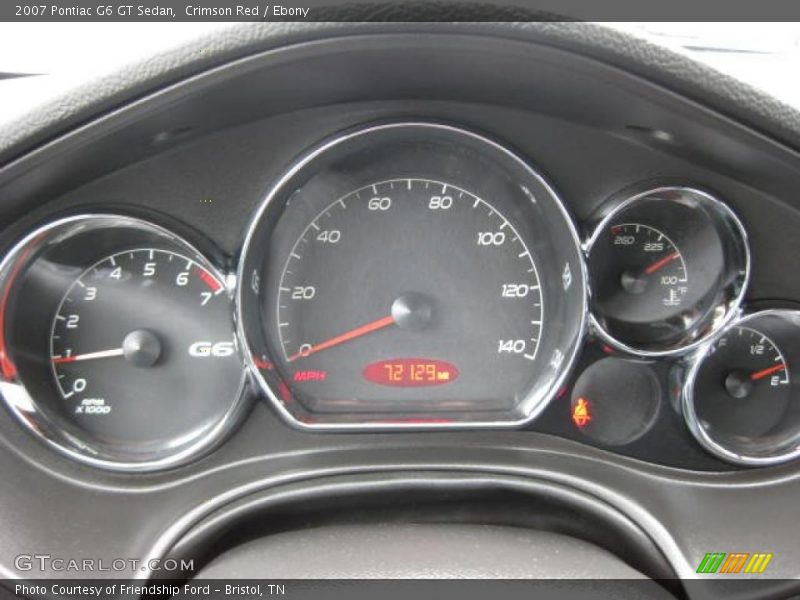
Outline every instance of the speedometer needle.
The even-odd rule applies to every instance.
[[[304,351],[300,351],[288,357],[286,361],[291,362],[299,358],[304,357],[341,344],[395,324],[396,322],[394,316],[389,315],[351,330],[345,333],[341,334],[315,345]]]
[[[51,363],[57,364],[88,360],[113,357],[123,356],[124,352],[123,347],[115,349],[75,355],[53,358]]]

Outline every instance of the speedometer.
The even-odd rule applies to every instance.
[[[515,424],[532,418],[551,397],[571,364],[583,329],[585,288],[579,247],[572,224],[552,190],[515,155],[479,136],[444,126],[419,124],[381,126],[346,135],[308,155],[272,192],[249,233],[240,278],[240,323],[254,369],[268,394],[292,421],[306,426],[496,424]]]
[[[459,374],[445,381],[463,388],[462,400],[486,397],[497,382],[485,375],[484,362],[495,362],[495,376],[510,387],[523,386],[529,375],[524,361],[535,361],[543,319],[541,287],[534,258],[526,244],[499,209],[474,194],[447,183],[425,179],[405,179],[379,182],[360,188],[335,201],[312,220],[294,244],[281,273],[276,301],[276,328],[282,360],[293,370],[292,378],[318,398],[344,399],[356,387],[366,393],[377,377],[360,377],[365,367],[381,357],[387,370],[400,363],[385,356],[387,347],[407,364],[395,377],[395,385],[423,383],[404,377],[404,369],[413,370],[416,363],[427,364],[429,355],[453,364]],[[374,388],[372,396],[389,399],[396,391]],[[365,246],[372,249],[367,260],[360,254]],[[349,279],[351,285],[343,285],[333,274]],[[359,265],[360,272],[348,269],[348,265]],[[413,239],[429,240],[433,243],[413,243]],[[445,380],[435,378],[428,382],[439,384]],[[436,268],[423,268],[434,260]],[[451,393],[442,389],[437,396]]]

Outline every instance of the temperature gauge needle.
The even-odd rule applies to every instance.
[[[122,347],[114,349],[83,354],[52,358],[53,364],[59,364],[80,361],[113,357],[124,356],[124,351]]]
[[[757,381],[772,374],[785,370],[786,367],[785,364],[780,364],[752,373],[749,378],[753,381]]]
[[[389,315],[329,339],[313,346],[307,350],[298,352],[288,357],[286,361],[291,362],[298,358],[305,357],[349,341],[390,326],[396,323],[394,316]]]
[[[657,271],[679,257],[680,253],[676,251],[669,255],[653,263],[647,267],[644,271],[645,274],[649,275]]]

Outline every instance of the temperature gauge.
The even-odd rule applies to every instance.
[[[647,312],[664,306],[664,312],[669,312],[671,308],[680,306],[689,289],[686,264],[680,250],[668,236],[654,227],[638,223],[611,225],[609,232],[622,270],[619,279],[619,287],[622,291],[620,302],[629,304],[631,309]]]
[[[631,197],[618,204],[612,202],[612,209],[600,221],[587,244],[592,286],[592,312],[594,328],[599,336],[617,348],[637,355],[660,356],[682,352],[701,343],[733,318],[742,298],[747,283],[749,259],[744,230],[736,217],[726,206],[705,193],[685,188],[658,188]]]

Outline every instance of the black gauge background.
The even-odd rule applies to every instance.
[[[682,254],[681,247],[666,234],[654,226],[633,221],[625,222],[623,217],[608,224],[601,233],[593,250],[592,256],[599,271],[594,279],[596,296],[595,303],[597,311],[604,315],[607,323],[614,321],[616,330],[625,331],[627,327],[631,336],[635,335],[637,328],[651,324],[668,323],[684,312],[686,304],[698,299],[688,269],[683,270],[684,260],[680,257],[672,261],[654,273],[642,276],[647,286],[639,293],[630,293],[620,284],[626,270],[641,272],[654,263],[676,252]],[[658,280],[664,275],[672,274],[679,279],[677,286],[687,287],[688,293],[682,297],[678,307],[665,306],[662,301],[666,292]],[[618,246],[609,242],[617,237],[616,228],[637,239],[634,245]],[[645,252],[642,248],[643,243],[659,242],[665,247],[661,252]],[[683,239],[692,238],[691,224],[677,231]],[[703,287],[713,284],[706,279],[699,283]],[[670,334],[669,329],[664,332]]]
[[[464,422],[514,422],[524,420],[531,408],[521,406],[532,393],[551,388],[564,371],[548,365],[555,352],[563,353],[562,367],[568,364],[582,331],[585,302],[585,290],[580,252],[551,191],[514,160],[479,139],[452,129],[418,125],[382,127],[354,137],[316,156],[285,183],[261,215],[252,231],[242,266],[241,324],[255,360],[271,362],[277,369],[259,369],[276,398],[280,399],[295,419],[307,424],[319,421],[349,424],[375,423],[388,419],[421,421],[432,415]],[[394,400],[385,402],[382,411],[360,413],[358,398],[351,398],[353,409],[345,413],[321,415],[308,408],[314,403],[283,383],[288,374],[281,369],[282,354],[276,346],[275,313],[276,281],[297,237],[320,211],[340,197],[375,182],[406,177],[428,179],[450,183],[494,204],[515,227],[534,257],[543,290],[546,323],[535,361],[523,361],[530,374],[527,385],[515,392],[513,406],[493,398],[461,403],[453,396],[449,408],[431,402],[421,407],[407,401],[400,387]],[[568,261],[571,281],[566,294],[563,287],[562,273]],[[304,201],[284,208],[298,190],[302,190]],[[258,276],[260,295],[253,293],[253,274]],[[538,201],[534,204],[519,185],[523,183]],[[395,358],[390,346],[381,358]],[[368,282],[364,290],[354,290],[354,301],[357,293],[369,293]],[[454,383],[441,388],[453,394]],[[498,303],[487,310],[502,306],[498,289]]]
[[[663,189],[644,196],[621,208],[594,236],[589,255],[589,270],[591,282],[591,310],[596,321],[611,338],[637,350],[657,352],[681,347],[706,334],[719,316],[715,311],[721,303],[729,309],[731,299],[725,297],[737,277],[743,279],[746,259],[735,247],[740,234],[708,209],[705,200],[701,201],[688,190]],[[631,307],[646,299],[646,295],[635,296],[625,293],[620,284],[620,278],[627,265],[619,263],[615,248],[610,242],[610,227],[626,223],[638,223],[652,227],[664,233],[681,252],[688,275],[688,291],[679,306],[671,308],[660,305]]]
[[[242,394],[242,363],[238,351],[226,359],[218,359],[213,372],[206,368],[187,373],[185,377],[212,377],[223,385],[213,385],[213,389],[226,388],[226,395],[186,393],[203,387],[196,384],[175,386],[164,393],[165,410],[154,413],[143,413],[138,423],[117,424],[109,431],[85,429],[69,414],[64,412],[65,404],[56,386],[50,359],[50,337],[53,318],[66,291],[88,267],[108,256],[122,251],[149,248],[171,252],[191,258],[204,267],[209,265],[202,256],[193,254],[169,234],[125,217],[102,217],[80,232],[59,238],[50,243],[36,256],[29,258],[25,268],[17,277],[6,312],[15,317],[7,330],[7,343],[19,374],[42,417],[86,457],[109,463],[145,463],[163,460],[196,444],[227,416]],[[222,311],[215,314],[214,336],[225,332],[225,340],[234,340],[229,300]],[[145,311],[155,318],[165,318],[170,307],[146,305],[146,293],[120,310]]]
[[[373,192],[368,186],[358,199],[353,193],[344,198],[346,208],[334,203],[328,215],[317,218],[320,227],[340,229],[343,238],[337,245],[314,242],[315,230],[306,231],[308,242],[294,248],[301,259],[292,259],[285,267],[293,272],[282,280],[277,269],[269,269],[265,323],[271,322],[270,341],[280,357],[282,338],[289,341],[285,349],[291,356],[302,339],[315,343],[388,314],[393,300],[406,293],[420,294],[431,307],[431,319],[423,331],[410,331],[394,326],[353,341],[344,346],[294,361],[285,376],[296,370],[319,369],[327,372],[326,381],[292,384],[294,395],[318,412],[377,411],[398,398],[419,410],[513,410],[519,400],[516,391],[529,389],[538,349],[532,340],[541,338],[541,328],[530,322],[543,320],[546,331],[549,306],[542,311],[540,289],[533,290],[524,298],[500,298],[503,282],[542,285],[536,274],[540,268],[536,251],[531,251],[534,263],[525,255],[527,239],[515,240],[514,222],[503,230],[506,242],[499,248],[476,245],[476,231],[498,231],[506,204],[491,198],[473,208],[475,198],[450,186],[453,205],[448,211],[427,209],[426,199],[441,193],[440,181],[413,181],[410,190],[403,179],[376,184],[377,195],[392,197],[393,203],[388,211],[368,211],[366,204]],[[444,360],[455,365],[460,375],[445,385],[402,388],[378,385],[362,378],[363,367],[375,361],[406,357]],[[307,213],[318,208],[317,198],[330,204],[325,191],[313,180],[294,196],[276,227],[270,254],[286,258],[294,245],[293,235],[308,226]],[[418,161],[415,147],[395,149],[387,159],[369,163],[363,175],[368,176],[377,164],[386,164],[379,177],[399,166],[405,173]],[[291,301],[289,292],[277,293],[278,285],[316,284],[316,297],[308,301]],[[498,339],[522,339],[528,344],[523,354],[497,354]],[[278,296],[286,309],[276,307]],[[285,326],[279,328],[276,315]]]

